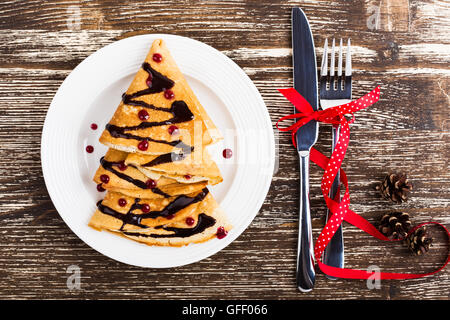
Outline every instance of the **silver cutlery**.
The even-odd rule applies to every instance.
[[[337,75],[335,72],[335,40],[333,37],[330,56],[330,67],[328,71],[328,39],[325,40],[324,48],[321,67],[320,80],[320,105],[323,110],[339,105],[347,103],[351,101],[352,92],[351,69],[351,62],[350,39],[348,39],[344,75],[342,74],[343,62],[343,51],[342,38],[340,41],[338,54]],[[334,267],[343,268],[344,264],[344,249],[342,224],[331,239],[324,252],[323,261],[326,264]],[[339,171],[330,189],[329,197],[333,199],[336,197],[338,202],[340,201],[340,195],[337,195],[339,188]],[[333,125],[332,130],[332,150],[334,150],[340,131],[339,125]],[[328,221],[330,213],[327,209],[326,221]],[[326,276],[330,279],[337,279],[330,276]]]
[[[297,152],[298,150],[300,165],[300,197],[298,246],[296,276],[298,289],[303,292],[307,292],[312,290],[315,282],[314,259],[310,211],[309,198],[309,164],[310,150],[317,140],[318,132],[318,123],[314,119],[299,128],[296,134]],[[292,8],[292,35],[294,78],[294,87],[310,104],[314,110],[318,110],[318,98],[317,69],[314,42],[308,21],[303,11],[299,8]]]

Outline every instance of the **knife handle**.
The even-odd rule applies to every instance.
[[[330,266],[339,268],[343,268],[344,264],[344,253],[343,234],[342,225],[340,225],[336,232],[331,239],[329,243],[325,249],[323,259],[324,263]],[[339,189],[339,182],[340,176],[338,171],[330,190],[329,197],[333,200]],[[333,152],[335,147],[339,136],[340,128],[339,126],[332,126],[332,150]],[[330,213],[327,209],[326,221],[328,221]],[[332,277],[327,275],[327,279],[335,280],[338,278]],[[340,200],[340,195],[337,199],[338,203]]]
[[[300,167],[300,200],[299,223],[299,228],[296,277],[298,289],[302,292],[308,292],[312,290],[315,282],[314,257],[312,239],[312,233],[309,198],[309,151],[299,151]]]

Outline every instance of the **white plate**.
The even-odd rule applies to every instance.
[[[44,125],[41,144],[42,168],[48,192],[61,217],[76,235],[94,249],[111,258],[132,265],[158,268],[179,266],[198,261],[218,252],[239,236],[256,216],[267,194],[271,182],[274,165],[274,138],[272,126],[265,104],[257,89],[245,73],[231,60],[215,49],[201,42],[180,36],[160,34],[151,34],[127,38],[108,45],[88,57],[73,70],[59,88],[49,108]],[[122,93],[126,91],[134,75],[142,63],[153,41],[159,38],[164,39],[170,51],[192,88],[210,116],[225,137],[224,141],[209,148],[213,157],[217,162],[224,178],[224,182],[209,189],[225,211],[234,227],[225,238],[178,248],[149,246],[116,236],[107,232],[97,232],[86,225],[96,207],[96,203],[105,194],[98,192],[92,178],[99,164],[100,157],[105,154],[107,148],[99,143],[98,139],[105,125],[110,119],[119,103]],[[221,152],[225,148],[233,149],[232,159],[224,159]],[[86,145],[93,145],[95,150],[89,155],[85,150]],[[98,130],[90,130],[90,123],[98,124]]]

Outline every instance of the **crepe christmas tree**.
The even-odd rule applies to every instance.
[[[151,245],[166,245],[177,246],[206,241],[214,237],[223,238],[231,227],[224,214],[206,186],[219,183],[223,180],[220,172],[205,147],[221,139],[220,133],[190,88],[162,40],[155,40],[145,60],[128,89],[122,96],[122,100],[113,116],[100,137],[100,142],[111,148],[101,160],[100,165],[94,177],[98,191],[108,191],[104,199],[97,204],[97,208],[89,224],[92,228],[110,231],[131,239]]]

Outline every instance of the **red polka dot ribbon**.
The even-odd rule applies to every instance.
[[[325,171],[321,183],[321,188],[326,204],[330,211],[331,215],[315,243],[314,254],[320,269],[326,274],[334,277],[358,279],[366,279],[373,277],[373,273],[365,270],[360,270],[332,267],[321,262],[322,254],[336,231],[344,220],[378,239],[386,241],[399,241],[387,238],[376,229],[373,225],[353,211],[349,209],[350,199],[347,176],[341,166],[348,147],[350,134],[349,124],[353,123],[355,119],[354,113],[370,106],[378,101],[380,97],[380,86],[360,98],[351,102],[324,110],[314,111],[310,104],[293,88],[277,90],[295,106],[297,113],[280,118],[275,127],[282,131],[291,131],[292,144],[296,147],[296,141],[295,136],[299,128],[311,120],[341,126],[340,133],[330,159],[315,149],[311,147],[310,159]],[[396,273],[382,272],[378,275],[380,279],[407,279],[424,277],[438,272],[446,266],[450,259],[449,254],[444,265],[432,272],[419,274],[407,273]],[[340,172],[340,182],[345,186],[345,191],[341,201],[337,202],[328,196],[330,189],[338,171]],[[297,119],[296,123],[286,128],[279,128],[278,123],[289,119]],[[436,222],[429,222],[420,225],[410,231],[409,235],[420,227],[427,224],[436,224],[443,228],[450,240],[449,231],[442,225]],[[346,115],[352,116],[348,121]]]

